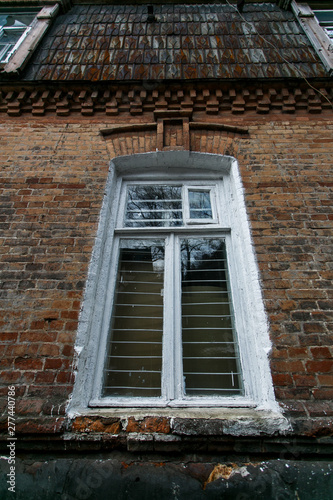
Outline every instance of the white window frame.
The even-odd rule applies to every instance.
[[[14,45],[10,43],[6,45],[10,46],[13,48],[9,49],[5,47],[0,51],[0,63],[6,64],[14,53],[15,53],[26,37],[32,28],[31,24],[34,20],[33,18],[30,25],[25,27],[15,26],[8,26],[10,27],[1,26],[0,31],[0,38],[4,33],[17,32],[21,34]],[[30,13],[35,14],[35,18],[39,12],[36,8],[36,13],[32,12]],[[13,13],[22,13],[19,11],[13,11]],[[8,15],[12,14],[8,10]],[[24,13],[24,7],[21,12]]]
[[[187,225],[218,224],[217,202],[216,198],[217,194],[217,186],[200,184],[196,185],[192,183],[192,185],[188,185],[184,186],[184,220]],[[209,192],[211,205],[212,215],[212,219],[201,219],[191,218],[190,216],[189,191],[194,190],[205,192]]]
[[[292,0],[291,5],[292,10],[299,22],[299,23],[326,69],[331,75],[333,72],[333,42],[324,28],[321,27],[311,7],[306,3],[297,2],[296,0]]]
[[[84,303],[80,319],[76,346],[78,369],[69,412],[85,411],[89,408],[153,407],[247,407],[279,411],[274,394],[268,358],[271,345],[268,332],[268,325],[261,294],[258,271],[252,244],[237,161],[231,157],[182,151],[167,151],[141,154],[115,158],[112,162],[98,233],[89,273]],[[117,218],[123,183],[127,181],[147,181],[153,179],[155,184],[161,181],[169,182],[182,180],[192,186],[208,182],[210,186],[220,183],[222,195],[217,197],[223,219],[209,229],[204,224],[204,233],[211,235],[217,234],[226,240],[231,292],[235,313],[235,323],[238,334],[240,356],[244,379],[244,396],[219,397],[216,401],[200,398],[172,401],[155,398],[151,401],[141,402],[132,398],[128,401],[101,397],[102,371],[111,314],[115,277],[114,267],[117,263]],[[199,226],[193,227],[184,227],[179,230],[182,234],[191,234],[196,231],[199,236],[203,228]],[[136,232],[137,228],[123,228],[120,233],[127,236]],[[151,229],[145,233],[145,228],[140,228],[145,239]],[[165,228],[161,228],[154,236],[162,235]],[[179,352],[174,359],[180,363]],[[124,212],[124,200],[121,211]]]
[[[197,397],[184,395],[184,386],[182,374],[183,366],[181,343],[181,278],[180,261],[175,257],[180,254],[180,239],[185,238],[207,238],[224,240],[226,247],[228,269],[230,273],[229,256],[231,254],[230,229],[227,218],[222,216],[226,212],[226,208],[220,201],[219,206],[220,210],[218,216],[214,207],[214,226],[211,218],[208,225],[205,219],[197,219],[183,218],[184,226],[140,227],[125,227],[123,222],[126,210],[128,187],[132,185],[153,186],[157,185],[182,186],[183,211],[188,212],[186,192],[192,188],[209,192],[220,198],[223,191],[223,180],[219,179],[215,185],[202,179],[193,182],[189,185],[178,180],[163,179],[157,183],[150,180],[121,181],[120,200],[112,252],[115,257],[110,267],[110,301],[106,306],[106,313],[97,365],[97,369],[90,406],[147,406],[219,406],[227,400],[232,401],[244,400],[243,396]],[[116,284],[119,249],[121,239],[165,240],[165,266],[163,330],[162,375],[162,396],[158,398],[140,397],[100,397],[103,387],[102,383],[104,366],[106,362],[105,355],[108,350],[108,336]],[[234,332],[236,350],[239,344],[236,332]],[[191,228],[190,222],[197,225]],[[246,379],[250,376],[247,372]]]
[[[52,5],[45,6],[39,11],[36,7],[35,17],[11,50],[7,53],[6,58],[0,60],[0,63],[3,67],[4,74],[17,74],[17,72],[23,70],[40,42],[59,11],[59,3]],[[6,9],[7,12],[10,9]]]

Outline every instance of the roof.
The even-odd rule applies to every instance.
[[[241,15],[233,6],[225,4],[197,5],[154,5],[154,13],[149,15],[147,5],[78,5],[56,19],[53,26],[42,42],[31,61],[24,77],[25,81],[113,81],[146,80],[241,79],[307,77],[326,77],[327,73],[292,12],[283,10],[273,3],[246,4]]]

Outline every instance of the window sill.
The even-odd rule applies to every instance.
[[[90,434],[98,429],[103,433],[108,433],[108,423],[112,420],[113,424],[119,422],[118,432],[145,434],[158,434],[162,433],[170,436],[203,436],[207,435],[222,436],[265,436],[284,435],[290,431],[290,425],[287,419],[276,409],[272,410],[255,408],[190,408],[136,408],[82,409],[82,412],[74,408],[69,414],[72,424],[72,430]],[[105,431],[104,429],[95,423],[105,421]],[[161,422],[163,422],[163,430],[161,431]],[[84,422],[83,427],[79,425]]]

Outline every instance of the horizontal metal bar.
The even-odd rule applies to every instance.
[[[153,345],[162,344],[162,342],[156,341],[142,341],[138,340],[128,341],[116,341],[112,340],[112,345],[117,344],[153,344]],[[215,346],[215,343],[214,344]]]
[[[134,292],[122,291],[118,291],[118,294],[135,295],[147,295],[160,296],[160,292]],[[196,291],[195,293],[197,293]]]
[[[193,391],[208,391],[225,392],[234,392],[239,391],[237,392],[241,393],[241,389],[237,388],[229,388],[231,389],[223,388],[191,388],[188,390]]]
[[[121,262],[121,264],[137,264],[142,265],[153,264],[157,261],[149,260],[138,260],[122,259]],[[152,271],[146,270],[148,271],[138,269],[137,272],[144,272],[148,273],[152,272],[156,272],[157,271]],[[159,259],[159,264],[162,260],[164,263],[164,259],[160,258],[162,259]],[[132,249],[125,249],[128,250],[132,251]],[[136,269],[133,270],[136,271]]]
[[[226,306],[231,304],[228,302],[199,302],[201,303],[193,302],[186,302],[182,305],[185,306],[190,306],[207,305],[222,305]]]
[[[133,307],[157,307],[162,308],[164,307],[163,304],[141,304],[133,303],[127,304],[117,303],[117,307],[122,306],[122,307],[127,306],[132,308]]]
[[[223,283],[227,283],[227,281],[225,280],[216,280],[205,278],[207,279],[195,279],[195,278],[191,280],[185,279],[182,280],[182,285],[189,286],[193,285],[193,283],[199,283],[200,285],[203,284],[207,286],[211,286],[214,283],[222,284]],[[206,292],[201,292],[204,293]]]
[[[130,389],[141,390],[159,390],[162,388],[160,387],[147,387],[129,386],[104,386],[104,389],[127,389],[132,390]]]
[[[115,359],[115,358],[120,359],[162,359],[162,356],[148,356],[140,355],[132,356],[126,355],[128,356],[113,355],[109,355],[108,358]]]
[[[203,360],[201,361],[208,360],[234,360],[238,359],[238,357],[232,356],[233,357],[221,356],[183,356],[183,359],[190,360],[190,359]],[[195,372],[190,372],[193,373],[197,373]]]
[[[207,262],[211,263],[212,262],[226,262],[226,259],[216,258],[218,259],[201,259],[200,262]]]
[[[122,284],[126,283],[137,284],[156,285],[165,283],[164,282],[164,280],[162,279],[159,281],[152,282],[144,281],[128,280],[124,280],[120,283]],[[127,292],[130,293],[136,294],[136,292]],[[121,290],[120,293],[122,293]]]
[[[200,269],[193,268],[195,269],[190,269],[186,271],[189,272],[209,272],[224,271],[227,269],[223,268],[198,268]],[[200,262],[200,260],[197,260],[196,263],[199,264]]]
[[[115,328],[111,331],[116,332],[163,332],[163,329],[140,329],[134,328],[136,329],[131,328],[127,329]]]
[[[227,376],[225,375],[232,377],[230,372],[223,373],[225,372],[184,372],[184,375],[204,375],[221,376]],[[235,373],[232,375],[235,376],[239,374]]]
[[[183,341],[182,344],[190,344],[188,345],[197,344],[206,344],[211,345],[222,344],[235,345],[235,342],[231,342],[215,341]]]
[[[139,373],[143,374],[150,373],[161,373],[161,370],[122,370],[106,369],[105,372],[110,373]]]
[[[200,331],[209,330],[216,330],[221,331],[225,330],[232,331],[232,327],[191,327],[185,328],[187,327],[182,327],[182,330],[202,330]]]
[[[231,316],[229,315],[206,315],[202,314],[200,315],[192,315],[182,314],[182,317],[185,318],[231,318]]]
[[[221,293],[221,290],[208,290],[203,293],[208,294],[214,294],[219,293],[228,294],[227,290],[223,290]],[[202,291],[190,291],[182,290],[182,294],[187,294],[191,295],[194,294],[198,294],[202,295]],[[120,293],[124,293],[126,292],[122,292]],[[131,293],[133,292],[128,292]]]
[[[151,319],[149,320],[156,319],[160,319],[164,316],[157,316],[159,317],[151,316],[114,316],[115,319],[130,319]]]
[[[161,274],[161,272],[159,271],[146,271],[144,268],[143,270],[137,269],[128,269],[120,268],[119,271],[120,273],[124,273],[143,274]],[[126,264],[127,264],[135,262],[136,265],[138,263],[134,261],[126,262]],[[153,264],[153,262],[146,261],[145,264]],[[124,262],[125,261],[120,262],[123,264]]]

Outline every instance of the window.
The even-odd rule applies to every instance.
[[[332,9],[328,10],[313,10],[314,13],[320,25],[326,32],[331,39],[333,39],[333,11]]]
[[[121,196],[125,206],[121,207],[114,246],[118,264],[113,273],[116,278],[110,329],[104,364],[102,396],[112,398],[123,405],[128,397],[130,405],[137,399],[136,403],[152,402],[150,398],[160,398],[166,403],[195,402],[197,397],[207,399],[242,394],[242,382],[231,298],[226,249],[228,237],[226,230],[218,230],[218,224],[222,217],[215,207],[219,185],[205,185],[198,181],[197,185],[190,186],[178,183],[123,183]],[[212,222],[216,225],[216,232],[212,233]],[[133,229],[128,233],[127,228]]]
[[[98,231],[91,261],[76,343],[77,374],[68,414],[89,413],[98,408],[121,408],[125,412],[137,407],[169,408],[196,407],[239,407],[268,409],[279,412],[275,400],[268,360],[270,345],[266,320],[237,163],[232,157],[183,151],[165,151],[113,158],[111,164]]]
[[[291,4],[291,8],[305,33],[322,62],[329,73],[332,74],[333,70],[332,38],[333,30],[332,31],[333,23],[333,9],[326,8],[326,2],[323,2],[322,5],[318,5],[318,2],[311,2],[310,5],[293,1]],[[312,5],[314,10],[310,9]]]
[[[0,62],[6,63],[14,52],[20,45],[31,28],[29,26],[38,12],[38,9],[23,9],[17,10],[13,9],[7,12],[2,10],[0,12]]]

